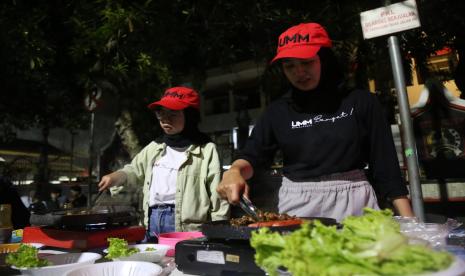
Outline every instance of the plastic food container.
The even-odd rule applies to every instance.
[[[154,262],[158,262],[162,261],[163,257],[165,257],[167,252],[171,247],[167,245],[161,244],[136,244],[132,245],[128,245],[128,248],[135,248],[139,249],[139,252],[126,257],[119,257],[112,260],[119,261],[135,261]],[[108,249],[104,249],[104,253],[108,253]]]
[[[127,261],[118,261],[114,262],[109,262],[87,265],[69,271],[63,275],[70,276],[134,276],[153,276],[160,275],[163,271],[161,266],[151,263],[147,262]]]
[[[20,268],[12,267],[19,270],[20,270],[22,275],[47,276],[62,276],[67,272],[78,267],[89,264],[93,264],[94,262],[102,257],[100,254],[89,252],[82,253],[67,253],[63,254],[49,255],[42,258],[48,260],[54,265],[35,268]]]
[[[191,232],[175,232],[163,233],[158,236],[159,244],[163,244],[171,246],[166,255],[171,257],[174,256],[175,250],[175,246],[179,241],[191,239],[199,238],[204,236],[201,232],[195,231]]]
[[[8,243],[4,244],[0,244],[0,252],[1,254],[15,252],[19,249],[20,245],[19,243]]]
[[[9,253],[16,252],[19,248],[21,244],[22,243],[9,243],[5,244],[0,244],[0,253]],[[38,249],[42,248],[45,245],[41,243],[23,243],[33,247],[34,247]]]

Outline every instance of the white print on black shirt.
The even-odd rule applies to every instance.
[[[297,121],[292,121],[291,124],[291,129],[310,127],[316,124],[325,122],[329,122],[333,123],[337,120],[345,118],[349,116],[352,116],[354,108],[352,107],[350,111],[351,112],[345,113],[347,112],[342,111],[339,115],[331,117],[324,117],[324,116],[320,114],[308,119],[309,120]]]

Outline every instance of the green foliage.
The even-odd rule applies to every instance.
[[[35,126],[45,128],[67,126],[77,128],[83,118],[81,105],[76,105],[77,101],[82,101],[77,88],[74,84],[73,76],[75,67],[68,68],[68,57],[65,51],[68,44],[65,39],[70,34],[68,30],[56,22],[65,15],[59,13],[46,3],[38,4],[31,7],[24,2],[2,2],[0,14],[2,29],[0,39],[2,43],[2,54],[0,59],[2,70],[0,77],[5,89],[0,98],[0,109],[3,114],[11,114],[12,117],[4,116],[0,117],[0,125],[3,129],[24,128]]]
[[[199,88],[208,69],[248,60],[266,63],[274,56],[278,35],[290,26],[301,22],[316,21],[326,26],[334,42],[335,50],[347,66],[348,76],[360,85],[366,83],[368,76],[388,85],[390,77],[385,73],[389,63],[385,37],[363,40],[360,25],[359,12],[380,7],[381,1],[274,1],[269,0],[251,1],[244,0],[226,1],[137,0],[133,1],[110,0],[58,1],[25,1],[11,0],[0,3],[0,80],[5,88],[0,96],[0,113],[13,115],[0,117],[0,127],[6,133],[11,133],[15,127],[24,128],[32,126],[47,127],[63,127],[74,129],[85,127],[88,114],[82,104],[84,96],[93,86],[98,85],[118,100],[118,108],[130,110],[135,115],[147,104],[157,98],[167,86],[184,83],[187,77]],[[456,49],[465,49],[463,38],[465,4],[461,1],[440,0],[436,1],[417,0],[422,27],[399,34],[403,52],[420,61],[420,70],[426,71],[425,62],[427,57],[446,46]],[[279,70],[270,69],[262,79],[263,83],[271,81]],[[274,85],[268,85],[272,94]]]

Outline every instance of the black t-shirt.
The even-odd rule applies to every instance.
[[[303,100],[311,102],[304,111],[296,109],[294,104],[297,99],[290,93],[271,104],[257,122],[251,135],[238,157],[249,161],[254,167],[261,166],[268,166],[273,159],[275,152],[280,149],[283,155],[283,175],[294,181],[298,181],[330,174],[358,169],[363,169],[368,165],[373,187],[380,196],[396,197],[408,194],[406,187],[401,178],[399,165],[391,131],[386,121],[380,105],[375,95],[367,91],[361,90],[354,90],[336,99],[331,99],[330,94],[324,94],[322,102],[316,97],[305,97],[296,101]],[[334,105],[330,108],[320,108],[326,104]]]

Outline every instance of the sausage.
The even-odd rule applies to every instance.
[[[303,223],[303,220],[301,219],[289,219],[287,220],[283,220],[269,221],[259,222],[253,223],[248,225],[248,227],[275,227],[286,226],[299,225]]]

